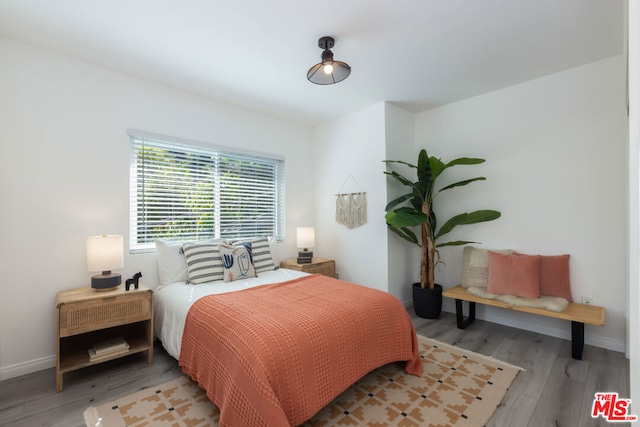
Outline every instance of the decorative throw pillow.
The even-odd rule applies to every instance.
[[[474,287],[479,287],[486,288],[488,284],[489,268],[488,249],[481,249],[470,246],[466,246],[463,250],[463,270],[461,284],[463,288]],[[508,250],[491,250],[494,252],[507,255],[513,253],[513,250],[506,249]]]
[[[238,239],[229,241],[229,244],[234,245],[239,245],[249,243],[251,247],[253,259],[253,263],[256,273],[273,270],[277,269],[273,259],[269,241],[267,237],[258,237],[260,238]]]
[[[231,282],[236,280],[257,277],[257,274],[253,264],[252,249],[252,245],[248,243],[237,246],[222,244],[219,245],[220,251],[220,255],[222,259],[224,267],[224,282]]]
[[[498,253],[489,251],[488,255],[489,263],[489,271],[487,292],[506,295],[514,295],[526,298],[536,299],[540,297],[539,278],[539,274],[540,256],[518,255],[505,255]]]
[[[224,279],[224,267],[220,256],[219,241],[214,240],[212,241],[191,242],[183,245],[182,249],[184,256],[188,273],[188,282],[192,284],[197,284]]]
[[[181,251],[184,242],[177,242],[160,239],[156,239],[155,244],[157,252],[157,258],[160,286],[164,286],[173,283],[183,281],[187,281],[188,277],[187,265],[184,256]]]
[[[573,301],[571,292],[570,281],[569,263],[570,255],[566,254],[565,255],[541,256],[539,272],[540,278],[540,294],[544,295],[564,298],[571,302]]]

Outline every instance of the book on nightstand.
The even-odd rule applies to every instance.
[[[115,351],[129,348],[129,344],[127,342],[124,338],[117,338],[105,341],[94,344],[93,348],[97,356],[98,355]]]
[[[98,355],[96,354],[94,349],[92,348],[88,349],[89,358],[91,362],[93,362],[107,359],[115,355],[120,355],[125,354],[129,352],[129,347],[126,347],[121,349],[105,353]]]
[[[123,337],[97,343],[91,348],[88,349],[90,361],[96,361],[116,355],[127,353],[129,350],[130,346]]]

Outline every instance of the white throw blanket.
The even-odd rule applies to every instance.
[[[468,287],[466,292],[484,298],[498,300],[513,306],[520,306],[532,308],[547,309],[545,310],[556,312],[562,312],[567,308],[569,301],[563,298],[558,297],[546,296],[541,295],[539,299],[526,298],[513,295],[503,295],[490,293],[480,287]]]

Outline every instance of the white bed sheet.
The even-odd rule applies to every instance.
[[[283,282],[304,276],[309,274],[303,272],[280,268],[276,270],[259,273],[259,277],[243,280],[239,280],[232,282],[215,281],[194,285],[185,284],[185,282],[177,282],[158,288],[154,293],[154,333],[161,341],[164,347],[172,357],[179,360],[183,332],[186,319],[189,310],[193,303],[203,296],[242,290],[265,284]]]

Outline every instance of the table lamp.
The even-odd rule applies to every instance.
[[[303,248],[303,251],[299,252],[298,253],[297,263],[300,264],[311,263],[313,256],[313,252],[308,250],[309,247],[315,247],[315,227],[297,227],[297,248]]]
[[[101,274],[92,276],[91,281],[91,287],[96,290],[101,291],[108,291],[116,289],[121,283],[121,275],[112,273],[111,270],[122,268],[124,267],[123,247],[123,236],[119,235],[103,235],[101,236],[88,236],[86,244],[87,270],[91,272],[101,272]]]

